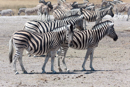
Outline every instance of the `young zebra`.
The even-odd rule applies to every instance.
[[[13,65],[15,73],[18,74],[16,67],[16,64],[17,58],[19,62],[22,70],[24,72],[22,73],[27,73],[27,72],[24,67],[22,62],[22,58],[23,50],[25,49],[31,54],[39,55],[43,55],[43,54],[47,53],[47,54],[44,64],[42,68],[42,73],[45,73],[45,68],[46,64],[48,61],[49,57],[51,57],[51,70],[54,74],[55,72],[55,71],[53,67],[54,62],[55,54],[58,48],[59,49],[61,45],[62,44],[63,44],[67,42],[69,47],[70,45],[72,40],[73,34],[73,26],[67,25],[64,30],[57,32],[58,31],[54,32],[49,32],[41,34],[40,33],[23,30],[20,30],[14,33],[11,38],[9,42],[9,56],[10,64],[13,60]],[[15,48],[16,52],[14,56],[14,58],[12,61],[13,51],[13,45]]]
[[[87,49],[87,50],[84,61],[82,66],[83,70],[87,70],[85,68],[86,59],[87,60],[90,55],[90,66],[91,70],[95,70],[94,69],[92,65],[93,59],[94,50],[97,46],[98,48],[98,44],[101,39],[106,36],[108,36],[114,40],[115,42],[118,38],[118,37],[116,33],[115,32],[114,27],[114,23],[110,22],[112,21],[106,20],[108,21],[105,21],[95,25],[91,30],[79,31],[75,31],[74,34],[71,48],[79,50],[83,50]],[[63,49],[59,51],[58,56],[63,55],[61,56],[65,56],[62,58],[63,65],[65,66],[65,70],[70,70],[68,69],[67,68],[67,67],[65,63],[65,57],[66,53],[68,49],[68,47],[64,45],[62,45]],[[63,71],[62,70],[60,66],[60,58],[59,56],[58,61],[59,71]]]
[[[114,16],[114,14],[112,10],[113,7],[111,6],[109,6],[105,8],[101,8],[100,10],[95,11],[91,11],[84,9],[82,11],[84,15],[85,20],[89,22],[93,22],[96,21],[96,24],[100,22],[104,16],[109,15],[112,17]]]
[[[71,24],[80,30],[83,30],[83,15],[80,16],[72,17],[62,20],[59,20],[47,22],[38,21],[34,20],[28,21],[25,23],[24,28],[26,30],[28,30],[41,33],[49,32],[56,28],[64,26],[68,24]]]

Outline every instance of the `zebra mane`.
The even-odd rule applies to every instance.
[[[108,5],[110,6],[103,7],[99,9],[99,11],[110,8],[112,5]]]
[[[51,32],[57,32],[62,31],[66,29],[70,28],[70,25],[66,25],[58,28],[56,28]]]
[[[106,23],[109,24],[107,23],[112,23],[112,21],[108,20],[105,21],[100,23],[99,23],[93,26],[92,29],[93,30],[97,28],[99,28],[97,27]]]

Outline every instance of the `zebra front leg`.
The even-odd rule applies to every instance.
[[[45,70],[46,63],[48,62],[50,56],[47,54],[47,57],[46,55],[45,61],[42,68],[42,73],[46,73]]]
[[[57,51],[58,61],[58,69],[61,73],[62,71],[62,70],[60,66],[61,53],[61,48]]]
[[[86,53],[84,61],[82,65],[82,67],[83,69],[81,70],[86,71],[85,66],[85,64],[90,54],[92,49],[90,48],[88,48]]]
[[[54,69],[54,61],[56,53],[56,51],[52,51],[51,54],[51,70],[53,73],[57,73],[56,72]]]
[[[129,19],[129,14],[128,16],[126,21],[130,20]]]
[[[94,70],[94,69],[92,65],[93,60],[94,48],[90,54],[90,67],[93,72]]]
[[[58,54],[58,69],[61,73],[62,71],[62,70],[60,66],[60,58]]]

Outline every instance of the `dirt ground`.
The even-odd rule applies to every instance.
[[[87,59],[89,60],[86,63],[86,67],[87,71],[82,71],[82,65],[86,51],[87,50],[76,50],[69,48],[66,59],[66,63],[68,67],[70,70],[69,74],[65,71],[61,72],[58,71],[57,58],[55,60],[55,69],[57,72],[57,74],[52,74],[50,68],[50,60],[47,64],[46,69],[47,74],[41,74],[42,70],[41,69],[44,62],[45,57],[28,57],[24,51],[23,57],[23,61],[25,68],[28,72],[30,74],[23,74],[19,65],[19,62],[17,62],[17,70],[18,70],[20,74],[16,75],[13,71],[13,69],[12,64],[9,63],[8,52],[8,43],[10,38],[14,31],[21,30],[23,27],[24,23],[28,20],[33,19],[37,19],[37,16],[14,16],[10,17],[6,16],[7,17],[0,17],[0,73],[0,87],[81,87],[130,87],[130,20],[126,22],[126,16],[124,17],[120,17],[118,20],[116,17],[112,18],[108,16],[107,16],[102,20],[105,20],[110,19],[114,21],[115,26],[114,27],[119,38],[115,43],[111,38],[107,37],[103,38],[100,42],[98,47],[95,49],[94,56],[93,67],[94,67],[96,71],[90,71],[89,65],[91,60]],[[94,24],[95,23],[88,23],[86,28],[90,29]]]

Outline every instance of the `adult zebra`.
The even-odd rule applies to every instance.
[[[25,48],[30,54],[41,55],[45,54],[43,53],[47,53],[47,54],[44,64],[42,68],[42,73],[45,73],[45,68],[46,64],[48,61],[49,57],[51,57],[51,70],[54,74],[55,72],[55,71],[53,67],[55,55],[58,48],[59,49],[61,44],[63,44],[67,42],[69,47],[71,43],[71,42],[73,38],[72,39],[73,35],[73,26],[67,25],[69,26],[66,26],[63,30],[58,32],[59,31],[53,32],[49,32],[42,34],[35,32],[34,32],[23,30],[16,31],[12,36],[9,42],[9,57],[10,63],[12,62],[13,50],[13,46],[15,47],[16,51],[15,55],[13,59],[13,65],[15,73],[18,74],[16,67],[16,64],[17,58],[19,62],[22,70],[24,72],[22,73],[27,73],[27,72],[24,67],[22,61],[22,55]]]
[[[52,31],[56,28],[61,27],[66,25],[71,24],[77,28],[80,30],[81,30],[85,29],[83,27],[83,15],[80,16],[76,17],[78,16],[74,17],[70,17],[63,20],[59,20],[58,22],[58,20],[54,21],[46,22],[33,20],[29,21],[26,22],[24,26],[24,30],[33,31],[34,32],[43,33]],[[29,54],[28,52],[28,56],[32,56]]]
[[[80,30],[83,30],[83,15],[80,16],[70,17],[63,20],[59,20],[47,22],[39,21],[34,20],[28,21],[25,23],[24,28],[26,30],[28,30],[36,32],[43,33],[53,31],[53,29],[64,26],[70,24],[71,24]]]
[[[114,14],[112,10],[113,6],[111,4],[110,6],[103,8],[100,9],[95,11],[91,11],[84,9],[82,11],[84,15],[85,20],[89,22],[94,22],[95,20],[97,25],[100,21],[101,21],[104,16],[109,15],[112,17],[114,16]]]
[[[95,25],[91,30],[79,31],[75,31],[74,34],[71,48],[79,50],[83,50],[87,49],[87,50],[84,61],[82,66],[83,70],[87,70],[85,68],[86,59],[87,60],[90,55],[90,66],[91,70],[95,70],[94,69],[92,65],[93,60],[94,48],[96,48],[97,47],[99,42],[104,36],[108,36],[112,38],[115,42],[118,38],[118,37],[116,33],[115,32],[114,27],[114,23],[110,22],[112,21],[106,20],[108,21],[105,21]],[[65,56],[62,58],[63,65],[65,66],[65,70],[69,71],[68,70],[70,69],[67,69],[67,67],[65,63],[65,57],[66,53],[68,49],[68,47],[64,44],[63,43],[62,48],[64,49],[60,50],[59,49],[58,56],[63,55]],[[62,70],[60,66],[60,57],[58,57],[58,61],[59,71],[63,71]],[[62,51],[63,53],[63,54],[61,53]]]
[[[77,8],[79,9],[74,9],[67,11],[65,10],[67,9],[63,9],[59,8],[55,10],[54,9],[53,14],[54,20],[62,20],[68,17],[75,16],[77,16],[81,15],[81,9]]]

